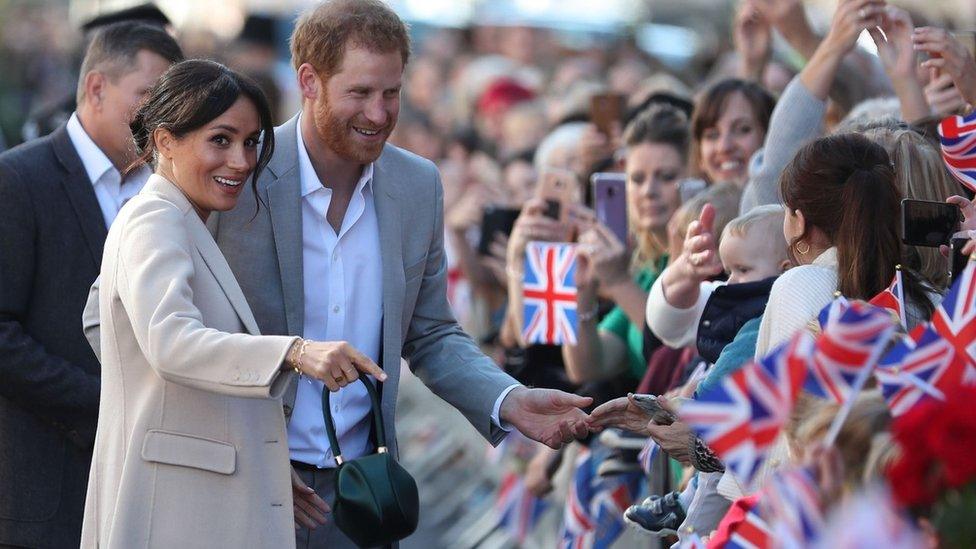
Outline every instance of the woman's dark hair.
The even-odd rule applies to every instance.
[[[902,262],[903,253],[898,224],[901,196],[889,156],[882,146],[858,134],[838,134],[819,139],[802,148],[781,175],[780,186],[783,202],[788,209],[801,211],[806,221],[805,232],[790,243],[791,249],[806,236],[812,226],[820,229],[837,249],[838,261],[838,290],[845,296],[858,299],[870,299],[887,287],[895,276],[895,267]],[[932,305],[918,276],[906,269],[903,273],[907,297],[928,313],[932,313]]]
[[[700,145],[704,132],[717,124],[723,113],[730,98],[736,93],[741,93],[750,105],[764,133],[768,130],[770,118],[775,105],[775,98],[762,87],[754,82],[738,79],[726,79],[717,82],[705,89],[696,100],[691,119],[692,144],[691,149],[692,168],[690,172],[698,177],[703,175],[700,167],[701,159]]]
[[[153,135],[156,129],[166,129],[178,138],[202,127],[224,113],[242,96],[248,98],[254,105],[259,115],[262,134],[257,164],[252,175],[252,190],[256,190],[256,183],[262,171],[270,160],[274,149],[274,123],[267,99],[257,84],[250,79],[216,62],[205,60],[187,60],[174,65],[163,74],[151,90],[148,97],[135,114],[130,126],[139,157],[134,165],[150,162],[154,159],[156,151]]]
[[[669,145],[676,149],[684,161],[688,159],[690,136],[687,116],[682,111],[675,107],[667,104],[660,103],[651,105],[635,117],[624,130],[623,139],[625,146],[630,147],[643,143],[649,143]]]

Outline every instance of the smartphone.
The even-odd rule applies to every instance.
[[[632,394],[634,401],[640,408],[648,413],[656,424],[661,425],[672,425],[677,419],[673,413],[661,407],[657,400],[656,396],[648,394]]]
[[[483,211],[480,237],[477,249],[479,255],[486,256],[491,254],[490,247],[499,233],[506,235],[510,234],[515,222],[520,214],[520,210],[511,208],[496,206],[487,206]]]
[[[949,245],[953,234],[958,231],[961,220],[961,214],[959,208],[955,205],[942,202],[903,199],[901,203],[902,209],[902,239],[905,244],[914,246],[937,247],[941,245]]]
[[[952,238],[950,246],[951,250],[951,259],[950,278],[953,282],[957,276],[965,269],[969,261],[969,256],[962,253],[962,250],[969,241],[969,238],[965,238],[955,237],[957,238]]]
[[[544,200],[546,205],[544,215],[553,219],[568,222],[570,206],[579,201],[579,186],[576,174],[572,171],[555,168],[547,167],[542,170],[537,188],[537,196]]]
[[[624,95],[617,93],[602,93],[591,96],[590,112],[590,120],[600,132],[609,137],[613,134],[613,125],[622,121],[625,112],[626,98]]]
[[[620,242],[626,245],[628,241],[628,223],[626,197],[626,175],[622,173],[614,173],[602,172],[593,174],[591,178],[595,213],[598,221],[611,230]]]

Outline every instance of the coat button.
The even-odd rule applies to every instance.
[[[711,324],[709,320],[703,320],[702,322],[702,326],[707,328]]]

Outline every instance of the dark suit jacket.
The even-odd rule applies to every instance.
[[[99,364],[83,334],[80,320],[90,286],[99,273],[106,227],[91,183],[63,125],[53,133],[0,154],[0,543],[31,547],[78,547],[100,392]]]

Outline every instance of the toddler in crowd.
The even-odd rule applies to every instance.
[[[792,264],[782,229],[784,210],[779,204],[757,207],[727,223],[718,241],[712,231],[714,211],[711,207],[704,208],[700,218],[689,227],[681,254],[662,274],[651,290],[647,305],[647,321],[650,329],[667,345],[673,349],[695,344],[699,356],[710,365],[704,378],[696,387],[687,387],[685,392],[706,390],[753,358],[761,320],[773,281]],[[685,531],[708,532],[715,528],[731,503],[717,492],[717,485],[722,475],[721,470],[696,461],[699,456],[692,455],[698,473],[683,492],[650,499],[629,509],[624,517],[633,524],[652,533],[667,535]],[[726,281],[710,280],[722,272],[728,276]]]

